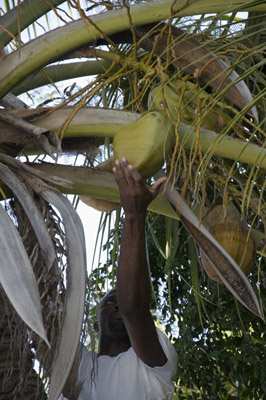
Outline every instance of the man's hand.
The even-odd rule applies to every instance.
[[[120,193],[120,200],[123,207],[126,215],[144,215],[149,204],[158,194],[160,188],[162,184],[166,181],[166,177],[161,178],[156,181],[153,186],[149,187],[145,184],[141,176],[135,168],[131,165],[128,162],[125,158],[122,158],[122,161],[116,160],[115,165],[113,169],[115,179],[118,185]]]

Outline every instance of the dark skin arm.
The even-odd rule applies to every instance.
[[[132,347],[138,356],[143,362],[152,367],[163,365],[168,361],[159,342],[156,330],[150,310],[150,281],[146,258],[145,243],[145,217],[147,208],[149,204],[157,195],[162,184],[167,178],[161,178],[151,187],[147,187],[138,172],[123,158],[122,162],[115,161],[114,175],[120,191],[120,200],[125,212],[125,218],[120,247],[120,254],[117,275],[117,292],[119,311],[122,317],[128,333]]]

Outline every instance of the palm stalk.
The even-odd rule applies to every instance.
[[[202,128],[201,127],[199,137],[199,144],[202,151],[205,155],[205,157],[210,156],[214,154],[221,157],[227,158],[241,162],[259,166],[259,167],[266,168],[266,148],[234,138],[233,138],[225,134],[218,134],[212,131]],[[196,145],[196,139],[197,135],[195,131],[185,124],[180,123],[178,130],[179,137],[183,147],[190,149],[195,149]]]
[[[101,74],[111,66],[111,62],[107,60],[100,60],[98,61],[94,61],[78,62],[58,65],[54,65],[43,68],[40,72],[34,73],[29,76],[23,81],[14,87],[12,94],[19,95],[33,89],[41,87],[41,86],[64,80]]]
[[[72,187],[66,187],[62,185],[54,185],[62,192],[68,194],[74,194],[98,198],[100,199],[109,200],[119,203],[119,192],[114,178],[112,172],[95,168],[79,167],[67,166],[58,164],[56,165],[48,163],[40,164],[36,164],[32,163],[31,166],[40,171],[47,177],[52,177],[56,176],[72,182]],[[178,218],[166,200],[157,197],[149,206],[148,210],[158,213],[169,216],[176,219]]]
[[[111,110],[91,107],[80,109],[64,131],[64,138],[73,137],[97,136],[100,137],[114,137],[120,126],[129,123],[135,122],[140,118],[141,114],[116,110]],[[200,146],[203,153],[224,157],[253,165],[257,165],[266,169],[266,149],[260,146],[221,134],[202,128],[200,128],[199,141]],[[33,123],[39,126],[56,132],[72,114],[74,108],[62,108],[49,115],[41,117]],[[195,149],[197,134],[190,126],[180,123],[178,127],[178,133],[181,145],[189,149]],[[27,115],[27,112],[22,112],[23,115]]]
[[[112,201],[119,207],[119,193],[112,172],[101,165],[95,168],[98,162],[111,159],[112,139],[121,126],[136,122],[149,108],[147,99],[150,91],[159,84],[173,84],[177,79],[194,81],[196,98],[204,89],[208,96],[207,101],[192,102],[188,99],[185,106],[195,105],[191,125],[184,125],[180,116],[185,107],[177,107],[175,123],[176,144],[171,161],[167,158],[164,171],[170,171],[173,184],[169,183],[168,188],[182,192],[171,204],[184,204],[185,213],[176,212],[166,199],[160,196],[150,204],[149,211],[167,216],[167,248],[164,255],[160,238],[166,238],[154,229],[153,236],[157,248],[167,259],[167,270],[163,270],[170,294],[170,311],[177,318],[184,318],[176,300],[175,278],[191,265],[190,275],[202,327],[206,328],[205,316],[210,315],[200,292],[215,287],[208,284],[200,288],[197,250],[190,239],[189,244],[177,243],[191,234],[209,256],[227,288],[255,315],[263,318],[263,312],[247,278],[237,272],[236,266],[224,252],[204,229],[204,218],[195,219],[189,208],[201,205],[200,214],[218,202],[232,200],[247,218],[250,225],[250,232],[256,232],[257,254],[265,256],[264,207],[266,155],[264,144],[265,105],[264,30],[263,17],[257,22],[257,14],[266,11],[265,0],[225,0],[222,4],[217,0],[159,0],[155,2],[127,2],[129,7],[118,8],[91,16],[84,10],[79,10],[81,19],[49,32],[24,45],[20,41],[20,31],[35,21],[34,15],[42,15],[62,1],[27,0],[0,18],[0,43],[8,44],[7,53],[15,45],[20,49],[3,57],[0,64],[0,97],[7,93],[19,94],[46,84],[75,77],[96,74],[85,87],[76,89],[73,84],[61,103],[55,108],[41,108],[9,111],[10,101],[2,103],[8,112],[42,129],[42,137],[53,131],[62,141],[63,154],[56,163],[19,163],[9,155],[17,156],[22,148],[24,155],[48,153],[34,137],[6,122],[2,122],[0,129],[0,151],[10,156],[0,156],[0,161],[28,186],[54,245],[53,252],[45,247],[43,225],[31,216],[31,198],[20,193],[19,200],[11,201],[18,224],[18,233],[12,236],[12,227],[8,234],[9,242],[23,242],[22,251],[30,260],[38,286],[45,329],[51,348],[33,332],[24,327],[23,334],[9,336],[9,354],[13,353],[12,342],[20,336],[29,350],[34,348],[34,357],[40,361],[42,376],[51,400],[57,400],[71,367],[80,339],[84,311],[86,271],[83,234],[80,221],[67,200],[58,192]],[[220,134],[200,127],[204,118],[218,110],[235,115]],[[59,162],[74,154],[91,167],[62,166]],[[95,272],[97,289],[111,280],[108,268],[103,272],[101,267]],[[11,197],[19,191],[4,178],[0,190],[2,197]],[[64,64],[60,61],[83,56],[97,60],[79,63]],[[170,228],[177,225],[174,220],[180,219],[188,229],[188,234]],[[253,21],[246,17],[235,18],[235,12],[252,10]],[[5,316],[2,320],[1,335],[14,320]],[[5,374],[16,367],[16,358],[12,355],[13,359],[4,366]],[[116,243],[113,248],[112,273],[114,277],[118,248]],[[236,139],[231,131],[239,122],[244,129],[234,130],[244,140]],[[2,217],[2,237],[11,222]],[[4,339],[0,344],[0,361],[6,356]],[[106,51],[92,48],[109,43],[114,44]],[[9,245],[4,239],[1,247],[4,258]],[[250,113],[253,106],[257,108],[259,124],[256,130],[257,114]],[[14,266],[12,253],[5,258]],[[118,241],[120,221],[117,220],[116,233]],[[226,275],[225,264],[230,268],[231,277]],[[50,30],[48,13],[45,30]],[[102,105],[107,108],[87,107],[89,105]],[[20,366],[19,375],[22,380],[24,370]],[[13,258],[20,258],[19,247]],[[93,9],[99,11],[99,1]],[[48,65],[56,60],[60,65]],[[65,12],[58,7],[60,16]],[[196,19],[190,16],[203,14]],[[12,273],[19,276],[17,269]],[[2,378],[0,365],[0,383]]]

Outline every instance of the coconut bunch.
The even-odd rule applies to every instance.
[[[248,275],[251,271],[255,264],[256,247],[254,239],[246,220],[232,203],[223,206],[219,205],[215,207],[208,213],[204,222],[205,226],[213,236],[234,260],[245,275]],[[208,275],[211,279],[221,283],[221,280],[217,274],[208,258],[208,254],[201,251],[201,258],[202,264]]]
[[[212,106],[212,96],[191,81],[179,79],[174,79],[171,83],[161,84],[151,90],[149,102],[152,109],[161,110],[168,110],[172,119],[175,121],[180,121],[188,125],[192,125],[198,121],[202,127],[219,133],[231,120],[229,116],[217,106]]]

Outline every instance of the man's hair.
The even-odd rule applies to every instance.
[[[97,306],[97,320],[99,319],[99,315],[101,307],[101,305],[107,296],[109,296],[112,292],[116,292],[117,290],[117,288],[115,287],[111,289],[102,297]]]

